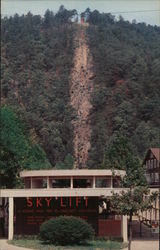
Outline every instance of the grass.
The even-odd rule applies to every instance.
[[[71,249],[80,250],[111,250],[115,249],[119,250],[122,249],[127,246],[125,243],[124,243],[113,241],[98,240],[92,241],[89,242],[84,245],[80,245],[64,246],[58,246],[46,244],[39,240],[23,239],[15,239],[7,242],[10,244],[12,244],[17,246],[35,249],[42,250],[73,250]]]

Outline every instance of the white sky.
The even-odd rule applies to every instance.
[[[109,13],[107,12],[113,12],[114,15],[119,16],[120,14],[125,18],[123,19],[131,21],[135,19],[139,22],[144,22],[148,24],[160,26],[160,0],[2,0],[1,5],[1,11],[2,15],[14,15],[15,13],[22,14],[26,14],[30,11],[33,14],[38,14],[43,15],[47,8],[55,12],[59,9],[60,5],[64,5],[66,9],[76,9],[80,13],[84,11],[88,7],[93,11],[95,8],[101,12]],[[123,12],[131,12],[129,13],[121,13]],[[114,12],[118,12],[116,15]]]

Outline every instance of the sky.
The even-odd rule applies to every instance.
[[[101,12],[111,13],[117,17],[121,14],[125,20],[131,21],[135,18],[137,22],[144,22],[147,24],[156,25],[160,26],[160,0],[1,0],[1,12],[2,16],[7,15],[14,15],[15,13],[22,14],[26,14],[30,11],[33,14],[37,14],[44,15],[46,9],[51,9],[54,13],[58,11],[60,5],[64,5],[66,9],[76,9],[80,13],[84,11],[88,6],[93,12],[94,8]]]

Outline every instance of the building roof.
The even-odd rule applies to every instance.
[[[160,160],[160,148],[152,148],[148,149],[148,150],[144,159],[143,164],[144,164],[151,152],[153,154],[159,163]]]
[[[113,174],[117,176],[124,176],[126,172],[123,170],[114,170],[114,172],[111,170],[110,169],[104,170],[96,169],[98,170],[92,169],[84,169],[60,170],[51,169],[49,170],[33,170],[27,171],[29,170],[25,170],[21,172],[20,173],[20,177],[24,178],[25,177],[35,177],[50,176],[54,177],[67,176],[112,176]]]
[[[160,148],[151,148],[151,151],[155,157],[159,162],[160,159]]]

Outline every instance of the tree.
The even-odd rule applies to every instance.
[[[43,24],[45,28],[47,28],[51,27],[52,23],[53,25],[54,16],[53,12],[48,9],[47,9],[44,16],[44,23]]]
[[[133,158],[132,149],[131,151],[131,146],[126,136],[125,136],[120,133],[116,133],[115,135],[111,137],[109,142],[105,149],[104,158],[102,166],[103,168],[112,169],[110,168],[121,169],[128,169],[129,166],[127,165],[130,164],[132,162]]]
[[[156,199],[157,195],[156,193],[151,194],[150,196],[149,191],[149,190],[147,187],[143,186],[136,186],[133,188],[134,187],[131,188],[127,191],[123,191],[119,194],[113,194],[111,200],[112,208],[117,214],[126,215],[129,217],[129,228],[128,226],[129,232],[129,239],[128,250],[131,250],[132,232],[132,221],[133,215],[137,214],[141,211],[142,212],[152,208],[152,204],[155,199]]]
[[[46,157],[45,153],[41,147],[36,143],[32,143],[29,137],[29,134],[24,124],[11,108],[5,106],[1,108],[1,149],[0,153],[1,157],[0,164],[0,183],[1,187],[8,188],[12,188],[18,185],[18,173],[25,168],[27,169],[31,169],[50,168],[51,166]]]
[[[138,214],[139,211],[145,211],[151,208],[153,200],[156,198],[156,192],[149,196],[149,190],[147,186],[147,182],[144,173],[144,169],[141,164],[139,160],[136,156],[127,137],[119,133],[117,133],[112,139],[109,144],[106,150],[105,155],[104,163],[103,167],[111,168],[122,169],[126,171],[126,175],[124,177],[122,181],[123,187],[128,188],[119,194],[113,193],[111,199],[112,209],[118,214],[125,215],[129,216],[129,240],[128,249],[131,250],[132,232],[132,218],[134,214]]]
[[[65,23],[71,22],[72,18],[76,16],[77,15],[77,11],[75,9],[71,10],[64,9],[66,8],[62,5],[61,5],[59,9],[59,10],[55,16],[57,22],[62,23],[60,24]]]
[[[73,169],[74,163],[74,159],[72,155],[71,154],[67,154],[64,160],[64,162],[57,162],[55,166],[56,169]]]
[[[127,191],[123,191],[119,194],[113,194],[113,196],[111,200],[113,210],[119,214],[125,215],[129,216],[129,240],[128,249],[130,250],[131,248],[132,234],[132,218],[134,214],[138,214],[139,211],[145,211],[151,208],[152,207],[152,203],[155,197],[155,194],[149,195],[149,191],[144,173],[144,170],[139,161],[138,158],[132,156],[131,151],[128,147],[128,157],[127,155],[125,162],[122,154],[122,160],[124,160],[119,163],[124,162],[124,169],[126,170],[126,174],[123,180],[123,186],[129,189]]]

